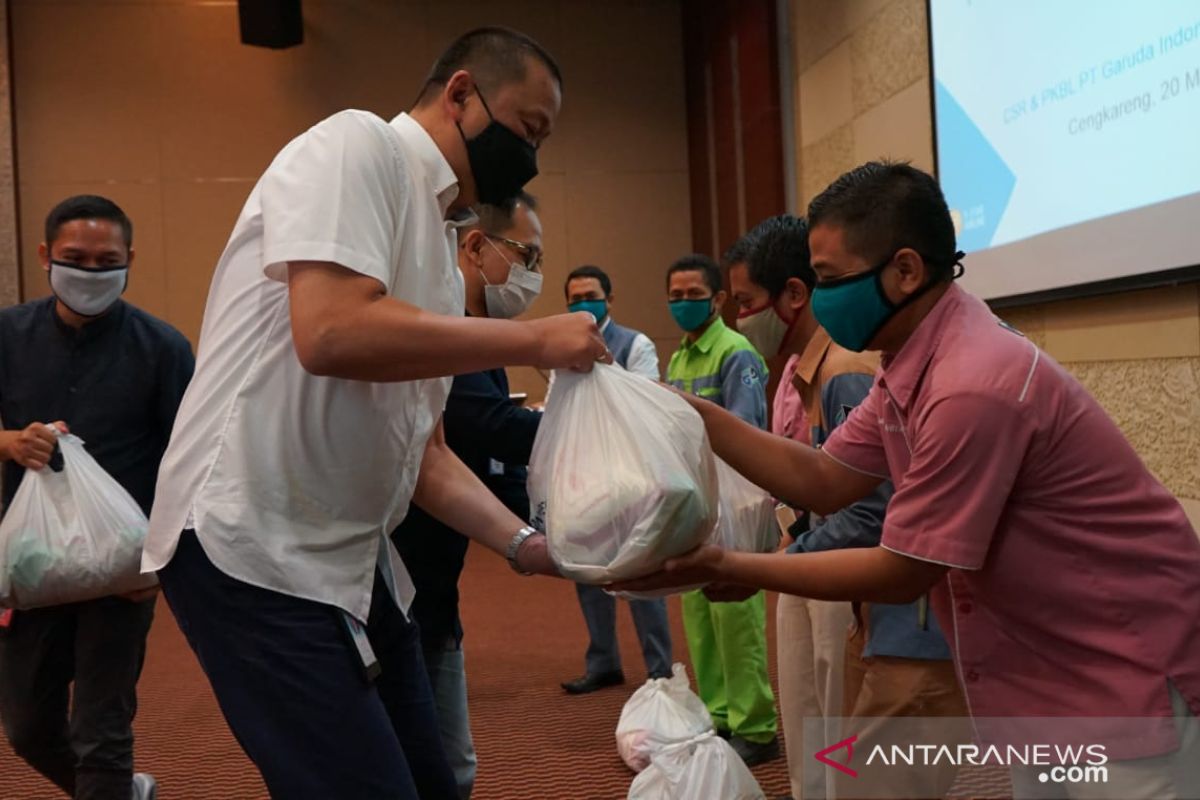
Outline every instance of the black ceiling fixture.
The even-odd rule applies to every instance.
[[[303,42],[303,23],[301,9],[301,0],[239,0],[238,5],[241,40],[243,44],[278,49],[299,45]]]

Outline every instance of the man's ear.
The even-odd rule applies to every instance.
[[[896,252],[893,261],[899,275],[898,287],[904,294],[912,294],[927,283],[930,272],[929,265],[926,264],[922,256],[912,248],[903,248]]]
[[[612,293],[608,293],[605,298],[604,298],[610,308],[612,307],[615,297]]]
[[[444,109],[451,120],[457,123],[461,123],[465,114],[467,100],[475,93],[475,85],[472,76],[465,70],[457,70],[443,87],[441,101]]]
[[[467,233],[460,245],[466,259],[473,265],[480,266],[482,262],[482,248],[485,246],[487,237],[482,231],[477,228]]]
[[[131,267],[134,261],[136,251],[131,246],[128,251],[128,256],[126,262],[126,267]]]
[[[50,251],[47,243],[43,242],[39,244],[37,251],[39,260],[43,269],[49,271]]]
[[[725,305],[728,298],[728,293],[723,289],[714,294],[715,303],[715,307],[719,312]]]
[[[786,303],[792,310],[798,310],[808,305],[810,298],[810,291],[807,285],[799,278],[792,277],[787,279],[783,294]]]

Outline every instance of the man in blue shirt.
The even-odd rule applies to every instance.
[[[134,256],[131,221],[115,203],[103,197],[83,195],[65,199],[49,213],[39,254],[54,296],[0,310],[0,457],[4,464],[4,507],[8,508],[27,469],[55,468],[55,438],[44,423],[78,434],[95,460],[149,513],[155,492],[156,477],[182,395],[192,375],[194,363],[190,343],[172,326],[121,300]],[[133,719],[136,707],[136,691],[155,603],[154,589],[129,595],[13,612],[0,620],[0,717],[14,752],[70,796],[119,800],[154,798],[155,785],[149,774],[133,774]]]
[[[613,298],[611,279],[600,267],[584,264],[568,274],[564,289],[569,311],[588,311],[595,317],[615,363],[633,373],[658,381],[660,377],[657,353],[652,341],[643,333],[617,324],[611,317]],[[582,677],[560,684],[569,694],[581,694],[625,682],[615,633],[616,615],[616,599],[599,586],[576,584],[580,604],[589,633],[589,644],[585,658],[585,673]],[[669,677],[671,673],[671,643],[665,598],[629,600],[631,611],[649,678]]]
[[[458,585],[469,540],[414,505],[392,537],[417,590],[410,611],[418,623],[427,671],[437,709],[440,734],[462,799],[470,796],[476,771],[476,756],[470,731]],[[530,507],[525,487],[527,464],[542,414],[519,406],[510,399],[506,370],[500,368],[455,376],[443,416],[447,445],[515,515],[527,519]],[[475,317],[510,318],[523,312],[540,291],[542,251],[541,230],[534,198],[523,192],[502,206],[478,206],[479,224],[461,235],[457,259],[464,279],[467,313]]]

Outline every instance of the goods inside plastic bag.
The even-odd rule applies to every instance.
[[[715,457],[720,490],[720,520],[713,538],[713,542],[727,549],[748,552],[773,552],[779,545],[780,531],[775,512],[776,503],[770,494],[748,480],[719,457]]]
[[[674,663],[672,677],[651,679],[633,693],[623,708],[616,729],[617,748],[624,762],[638,773],[648,766],[652,756],[668,745],[688,740],[713,729],[712,720],[702,700],[691,691],[684,664]]]
[[[547,533],[550,555],[563,575],[581,583],[598,584],[644,576],[659,570],[666,560],[689,551],[712,538],[718,515],[716,465],[701,417],[686,401],[660,385],[615,366],[599,364],[589,373],[556,372],[554,386],[532,450],[528,483],[534,525]]]
[[[148,588],[157,584],[156,576],[140,574],[141,552],[147,529],[146,516],[127,491],[100,467],[84,448],[82,440],[73,435],[60,435],[58,441],[64,468],[58,473],[47,467],[37,471],[26,470],[4,519],[0,523],[0,606],[24,609],[69,603]]]
[[[628,800],[717,800],[765,800],[765,795],[753,775],[730,744],[713,733],[709,732],[681,743],[669,745],[653,757],[649,766],[633,779],[627,796]]]

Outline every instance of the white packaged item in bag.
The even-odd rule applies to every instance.
[[[528,484],[534,526],[546,531],[551,558],[564,576],[581,583],[598,584],[639,577],[658,571],[667,559],[686,553],[711,538],[718,518],[717,469],[703,422],[687,401],[654,382],[614,366],[599,364],[589,374],[559,371],[531,455]]]
[[[714,733],[710,732],[683,742],[667,746],[653,757],[649,766],[635,778],[629,789],[628,800],[746,800],[765,800],[765,795],[753,775],[730,744]]]
[[[730,550],[761,553],[772,552],[779,546],[780,530],[776,514],[776,504],[771,495],[747,479],[720,458],[716,457],[720,491],[720,520],[712,542]]]
[[[87,453],[80,438],[67,434],[57,438],[64,468],[58,473],[48,468],[26,471],[0,526],[0,606],[24,609],[81,601],[153,587],[157,582],[156,576],[140,574],[141,552],[147,529],[147,518],[130,494]]]
[[[674,663],[672,677],[651,679],[636,690],[623,707],[616,730],[618,752],[625,763],[637,773],[648,767],[652,756],[668,745],[688,740],[713,729],[712,720],[702,700],[691,690],[684,664]]]

